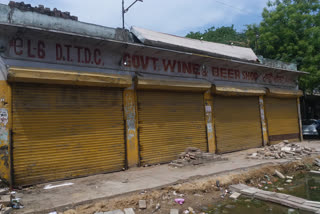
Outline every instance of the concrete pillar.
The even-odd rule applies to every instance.
[[[269,143],[268,136],[268,130],[266,122],[265,114],[264,97],[265,96],[259,96],[259,100],[260,116],[262,132],[263,142],[263,146],[269,145],[267,144]]]
[[[301,98],[297,97],[297,109],[298,117],[299,129],[300,137],[300,141],[303,141],[302,124],[301,112],[300,103],[300,99]]]
[[[208,151],[211,153],[215,153],[216,152],[216,148],[215,131],[214,126],[213,107],[213,97],[211,93],[211,90],[209,90],[204,93],[204,94],[205,116],[207,132],[208,147]]]
[[[12,121],[12,102],[11,98],[12,96],[11,87],[7,82],[6,80],[0,80],[0,175],[1,179],[8,183],[8,184],[12,185],[12,179],[11,174],[12,170],[11,159],[11,139]]]
[[[132,88],[128,88],[124,90],[123,96],[124,102],[124,113],[126,124],[126,144],[127,166],[130,167],[138,166],[139,164],[139,154],[138,133],[138,123],[137,118],[138,120],[137,107],[137,99],[136,92],[133,87]]]

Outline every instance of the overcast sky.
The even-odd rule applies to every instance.
[[[228,26],[234,24],[237,30],[240,31],[244,29],[244,25],[248,24],[259,23],[261,20],[261,13],[268,0],[143,0],[143,2],[137,2],[129,11],[125,16],[126,29],[132,26],[141,27],[156,31],[173,34],[181,36],[185,36],[189,31],[202,31],[212,26],[218,27],[223,25]],[[41,4],[52,9],[56,8],[63,11],[69,11],[73,15],[78,16],[79,20],[86,22],[112,27],[122,27],[121,14],[121,0],[24,0],[25,3],[30,3],[33,7]],[[125,0],[125,5],[128,6],[135,0]],[[8,4],[9,0],[0,0],[0,3]]]

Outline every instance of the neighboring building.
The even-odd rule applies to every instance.
[[[99,173],[117,171],[133,166],[169,162],[187,147],[196,147],[205,151],[222,153],[273,144],[286,139],[294,141],[302,138],[299,123],[299,97],[301,93],[297,88],[297,78],[304,72],[269,67],[258,63],[257,57],[251,49],[189,39],[150,31],[134,27],[129,31],[98,26],[70,19],[70,14],[57,11],[53,13],[42,8],[36,10],[11,3],[11,7],[0,4],[0,20],[1,122],[1,146],[0,173],[1,177],[14,185],[26,185]],[[53,16],[38,13],[45,13]]]

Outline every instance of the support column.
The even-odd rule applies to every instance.
[[[12,186],[13,178],[11,174],[12,170],[11,157],[12,159],[11,152],[11,141],[12,119],[12,102],[11,98],[12,96],[11,87],[6,80],[0,80],[0,176],[2,180],[3,180]]]
[[[123,98],[124,100],[124,112],[126,124],[126,146],[127,162],[127,166],[130,167],[134,167],[139,165],[139,153],[138,136],[137,107],[137,101],[136,92],[133,88],[128,88],[124,90]]]
[[[213,97],[211,93],[211,90],[209,90],[204,93],[204,94],[205,116],[207,132],[208,147],[208,151],[211,153],[215,153],[216,152],[216,148],[215,131],[214,126],[213,107]]]
[[[266,122],[265,113],[264,98],[263,96],[259,96],[259,102],[260,112],[260,116],[262,132],[263,142],[263,146],[264,146],[268,145],[269,141],[268,140],[268,131]]]
[[[297,97],[297,107],[298,115],[299,129],[300,137],[300,141],[303,141],[302,124],[301,112],[300,105],[300,99],[301,98]]]

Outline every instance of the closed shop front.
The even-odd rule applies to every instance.
[[[214,110],[216,131],[217,145],[217,152],[222,153],[258,147],[262,146],[262,137],[258,97],[246,97],[224,96],[215,96],[214,99]]]
[[[188,147],[196,147],[204,151],[207,151],[207,143],[203,97],[202,93],[158,91],[138,91],[139,132],[140,151],[141,161],[142,164],[150,164],[168,162],[177,158],[177,155],[182,152]]]
[[[213,89],[215,94],[214,99],[214,111],[215,125],[217,148],[217,153],[223,153],[257,147],[262,147],[262,135],[260,114],[259,101],[259,95],[265,95],[265,89],[261,88],[230,86],[217,86]]]
[[[14,181],[15,185],[24,185],[48,181],[81,176],[98,173],[115,171],[120,170],[125,166],[125,150],[122,91],[121,89],[113,88],[106,88],[82,86],[75,86],[44,84],[22,83],[13,83],[13,149]]]
[[[133,167],[171,162],[189,147],[195,147],[205,152],[216,153],[223,153],[259,147],[286,139],[295,141],[300,137],[301,121],[297,102],[299,77],[305,73],[297,70],[294,65],[257,57],[252,49],[189,39],[133,27],[129,31],[79,22],[73,17],[51,17],[29,6],[25,12],[20,4],[11,1],[10,5],[0,5],[4,18],[0,24],[1,33],[0,80],[1,101],[0,140],[1,147],[0,162],[0,178],[14,187],[23,186],[122,170]],[[32,20],[43,20],[41,23]]]
[[[279,142],[283,140],[298,141],[299,139],[299,124],[297,104],[297,98],[269,97],[265,97],[265,107],[267,123],[268,127],[269,139],[270,144],[274,144]]]

